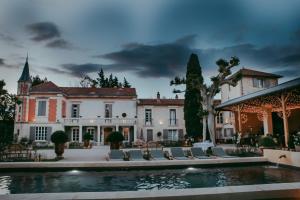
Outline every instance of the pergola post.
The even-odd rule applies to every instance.
[[[265,110],[264,108],[263,121],[264,131],[264,135],[271,134],[273,134],[273,126],[272,117],[272,113],[271,109],[267,108]]]
[[[282,108],[282,114],[284,129],[285,145],[287,147],[288,147],[289,133],[288,120],[286,112],[286,101],[288,97],[283,94],[281,94],[281,99],[280,97]]]

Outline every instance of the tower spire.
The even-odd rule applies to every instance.
[[[19,82],[31,82],[31,79],[29,71],[28,56],[28,52],[27,55],[26,60],[21,76],[18,81]]]

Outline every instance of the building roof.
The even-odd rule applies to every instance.
[[[44,93],[54,94],[52,93],[58,94],[62,94],[68,97],[136,97],[136,92],[135,88],[91,88],[71,87],[59,87],[55,84],[53,82],[49,81],[35,86],[31,89],[30,93],[33,94],[41,93],[46,94]]]
[[[286,82],[270,88],[258,91],[253,93],[229,100],[221,104],[216,107],[217,110],[221,110],[227,107],[247,101],[260,97],[271,95],[288,91],[298,88],[299,90],[300,86],[300,77],[287,82]]]
[[[27,56],[25,64],[23,68],[23,70],[21,76],[18,81],[19,82],[32,82],[29,71],[28,56]]]
[[[228,78],[229,79],[230,79],[238,75],[241,75],[243,77],[259,77],[276,78],[280,78],[283,76],[279,75],[270,73],[259,71],[254,70],[246,68],[243,68],[241,69]]]
[[[183,106],[184,104],[184,99],[138,99],[138,105],[145,105],[162,106]]]

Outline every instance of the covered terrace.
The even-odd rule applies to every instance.
[[[289,133],[300,127],[300,78],[296,78],[296,79],[283,83],[273,87],[256,92],[243,96],[229,100],[219,105],[215,109],[218,111],[230,111],[235,113],[236,121],[236,130],[243,134],[243,124],[247,123],[247,118],[248,114],[256,115],[257,119],[262,122],[264,130],[264,134],[273,134],[273,126],[272,113],[276,113],[282,119],[283,123],[284,143],[287,148],[288,145]]]

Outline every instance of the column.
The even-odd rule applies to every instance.
[[[272,117],[272,113],[270,109],[266,109],[263,116],[263,121],[264,131],[264,135],[271,134],[273,134],[273,128]]]
[[[100,133],[101,140],[99,141],[101,141],[101,145],[104,145],[104,129],[102,126],[100,129],[101,132]]]
[[[79,125],[79,142],[82,142],[82,125]]]
[[[100,137],[100,127],[98,124],[97,129],[97,144],[100,145],[100,140],[101,142]]]
[[[241,133],[242,133],[242,129],[241,116],[241,108],[239,104],[238,106],[238,110],[237,108],[238,114],[238,132]]]
[[[134,137],[134,141],[133,139],[134,143],[137,139],[137,131],[136,133],[137,129],[137,126],[135,124],[133,127]]]
[[[116,125],[116,131],[119,131],[119,125]]]

